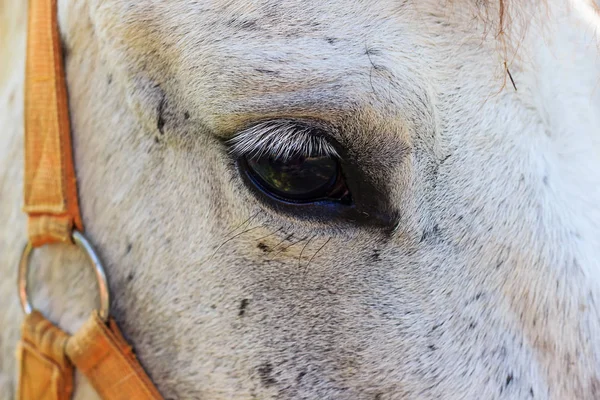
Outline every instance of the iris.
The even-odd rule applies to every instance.
[[[294,203],[309,203],[324,200],[341,200],[349,195],[347,188],[344,181],[339,163],[335,158],[327,156],[306,157],[298,156],[284,160],[280,159],[275,159],[269,156],[263,156],[258,158],[245,158],[245,165],[248,175],[256,186],[262,191],[276,199]]]

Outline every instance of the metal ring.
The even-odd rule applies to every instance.
[[[100,298],[100,306],[98,311],[101,319],[106,322],[109,316],[110,304],[110,298],[107,280],[102,264],[97,254],[91,244],[83,234],[75,229],[72,234],[72,239],[77,246],[84,251],[88,259],[94,268],[97,281]],[[33,309],[29,301],[27,289],[28,283],[28,269],[30,257],[34,249],[29,241],[24,248],[20,259],[18,275],[18,287],[20,300],[23,310],[26,314],[30,314]]]

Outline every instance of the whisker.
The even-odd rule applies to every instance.
[[[313,239],[317,236],[316,235],[312,237],[305,243],[305,244],[302,249],[298,258],[298,268],[302,267],[301,266],[301,261],[304,250],[305,250],[312,240]]]
[[[514,80],[512,75],[510,71],[506,62],[506,60],[504,63],[505,69],[509,77],[515,91],[515,92],[517,91],[517,87]]]
[[[306,275],[307,271],[309,266],[312,261],[317,255],[329,242],[332,238],[331,235],[325,242],[313,255],[309,260],[304,270],[304,273],[302,274]]]
[[[269,234],[265,236],[258,238],[257,241],[259,241],[271,236],[275,234],[283,229],[281,226],[280,228],[273,232],[272,232]]]
[[[259,211],[252,215],[247,219],[232,230],[228,232],[225,236],[226,237],[232,234],[236,231],[243,226],[248,225],[251,221],[253,219],[261,212]],[[215,251],[211,256],[209,259],[209,261],[213,258],[217,251],[226,243],[230,240],[232,239],[231,237],[231,239],[227,239],[226,241],[219,245]]]
[[[293,233],[288,235],[287,236],[271,249],[272,252],[274,250],[287,240],[291,239],[294,235]]]
[[[274,256],[282,252],[287,250],[297,244],[300,243],[308,238],[308,236],[305,237],[293,243],[286,247],[282,247],[278,252],[273,255]]]
[[[225,237],[229,236],[229,235],[234,233],[236,231],[241,227],[248,224],[253,219],[261,212],[259,211],[254,214],[247,219],[225,235]]]
[[[252,228],[247,229],[237,234],[226,240],[218,246],[214,253],[211,256],[208,261],[210,261],[225,244],[246,233],[256,229],[264,227],[264,225],[260,225]]]

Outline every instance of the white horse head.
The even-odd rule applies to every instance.
[[[349,399],[595,399],[600,398],[600,64],[597,14],[586,0],[527,1],[523,0],[317,1],[59,0],[80,199],[86,232],[100,252],[106,266],[113,297],[112,312],[164,398],[243,399],[266,398]],[[14,286],[19,255],[25,236],[25,218],[21,213],[23,80],[25,11],[20,1],[0,0],[0,199],[0,299],[0,398],[11,398],[15,385],[13,356],[22,316]],[[31,279],[34,305],[64,329],[74,331],[96,305],[95,282],[80,253],[65,245],[37,250]],[[83,379],[75,398],[94,398]]]

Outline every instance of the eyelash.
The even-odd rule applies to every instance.
[[[241,156],[259,158],[263,156],[269,156],[274,159],[285,161],[298,156],[327,156],[340,159],[335,148],[325,137],[321,129],[297,121],[279,120],[260,123],[243,130],[227,142],[230,147],[230,153],[237,158]]]

